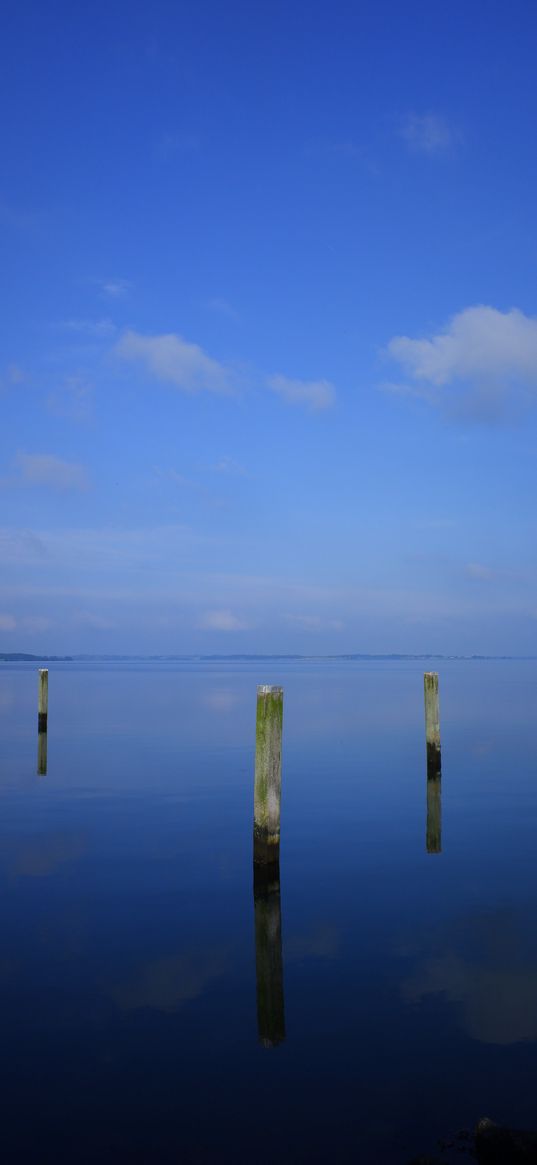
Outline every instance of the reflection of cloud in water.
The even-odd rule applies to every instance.
[[[81,857],[87,849],[87,836],[82,833],[56,833],[39,835],[16,842],[10,841],[4,844],[0,853],[0,862],[11,877],[40,877],[49,875],[64,863],[74,861]]]
[[[324,924],[320,923],[305,933],[292,934],[284,941],[284,955],[286,961],[296,961],[307,958],[335,958],[339,955],[340,934],[337,928],[331,924]]]
[[[209,983],[227,970],[230,963],[228,949],[221,948],[213,950],[189,952],[143,964],[130,979],[114,987],[111,992],[112,997],[121,1010],[134,1010],[142,1008],[150,1008],[165,1011],[174,1011],[187,1002],[200,996]]]
[[[218,688],[203,694],[203,703],[214,711],[225,713],[231,710],[239,703],[240,699],[239,694],[230,688]]]
[[[470,754],[476,757],[487,756],[493,752],[496,743],[491,739],[481,739],[483,740],[474,741],[469,747]]]
[[[506,912],[472,920],[444,935],[446,949],[428,958],[403,985],[403,995],[408,1001],[417,1002],[430,995],[443,995],[449,1001],[460,1005],[463,1025],[470,1037],[481,1042],[507,1045],[521,1040],[537,1040],[537,952],[533,911],[530,919]]]

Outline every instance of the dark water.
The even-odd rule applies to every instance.
[[[430,806],[429,845],[442,853],[427,853],[427,800],[421,664],[272,664],[152,665],[50,665],[48,775],[37,777],[37,674],[34,666],[0,664],[0,991],[3,1118],[0,1127],[3,1162],[372,1162],[401,1165],[417,1154],[436,1153],[438,1140],[486,1115],[506,1124],[537,1128],[537,664],[525,662],[454,663],[439,665],[443,754],[440,840],[437,805]],[[285,685],[281,876],[283,977],[268,1003],[280,1016],[258,1016],[252,867],[253,751],[256,683]],[[282,1028],[272,1048],[259,1041],[258,1020]]]

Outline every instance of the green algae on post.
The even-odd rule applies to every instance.
[[[283,711],[283,689],[277,686],[260,685],[257,689],[256,743],[254,798],[254,863],[271,864],[279,861],[281,782],[281,754]]]
[[[433,777],[440,773],[441,767],[441,755],[439,709],[438,673],[426,672],[424,677],[425,718],[426,732],[427,766],[427,777]]]
[[[39,669],[38,674],[38,733],[46,733],[47,729],[48,715],[48,669]]]

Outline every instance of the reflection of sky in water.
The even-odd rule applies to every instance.
[[[530,930],[528,916],[514,911],[502,911],[469,919],[465,924],[443,931],[431,945],[439,947],[438,953],[426,955],[403,985],[403,995],[409,1001],[418,1003],[427,996],[437,996],[458,1005],[459,1019],[470,1037],[483,1042],[504,1045],[537,1038],[537,912],[534,908],[530,913],[532,921]]]
[[[363,1160],[400,1165],[451,1128],[471,1123],[484,1111],[514,1125],[533,1125],[533,1058],[537,1053],[537,871],[534,858],[537,812],[533,733],[537,664],[447,664],[439,666],[443,753],[441,854],[426,854],[426,785],[421,664],[295,664],[265,661],[257,664],[50,666],[48,775],[35,774],[37,687],[35,669],[21,666],[0,671],[0,905],[2,932],[0,1013],[6,1054],[5,1100],[20,1133],[6,1140],[5,1159],[15,1159],[29,1104],[54,1139],[59,1161],[107,1159],[104,1147],[118,1137],[129,1163],[144,1142],[147,1160],[218,1160],[222,1142],[233,1146],[234,1160],[273,1160],[289,1144],[292,1161]],[[256,961],[251,853],[255,695],[257,682],[282,683],[285,689],[281,896],[285,1038],[269,1050],[257,1042],[256,965],[269,973],[275,951]],[[260,1086],[272,1105],[264,1158],[254,1134]],[[27,1132],[26,1158],[35,1158],[37,1141]],[[151,1139],[156,1125],[162,1138],[157,1152]],[[85,1128],[86,1159],[76,1137]],[[58,1111],[72,1114],[63,1126]]]

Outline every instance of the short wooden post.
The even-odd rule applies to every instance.
[[[38,676],[38,729],[39,733],[47,733],[48,719],[48,669],[39,669]]]
[[[439,710],[438,674],[429,672],[424,674],[425,721],[426,729],[427,769],[428,776],[433,776],[440,773],[441,763],[440,729]]]
[[[279,859],[281,783],[281,753],[283,710],[283,689],[276,686],[260,685],[257,689],[256,741],[254,803],[254,863],[263,864],[277,863]]]
[[[254,893],[258,1038],[265,1047],[273,1047],[284,1041],[285,1035],[283,972],[279,867],[274,865],[254,866]]]
[[[428,854],[436,854],[441,853],[441,778],[439,774],[427,777],[427,814],[426,837],[426,849]]]

